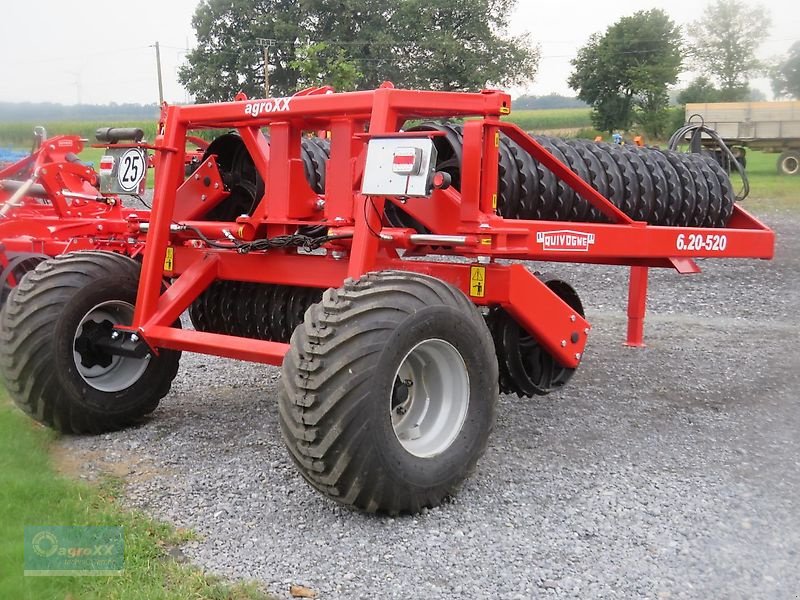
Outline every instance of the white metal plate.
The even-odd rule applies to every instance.
[[[424,197],[431,195],[437,152],[430,138],[417,138],[401,137],[399,138],[374,138],[369,141],[364,175],[362,179],[362,193],[366,195]],[[397,172],[396,158],[417,154],[416,150],[419,156],[418,169],[412,169],[409,174]]]

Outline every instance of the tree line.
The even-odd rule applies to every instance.
[[[198,43],[179,72],[179,80],[198,101],[225,101],[241,90],[250,96],[264,95],[265,62],[269,62],[269,89],[272,96],[287,95],[305,87],[329,84],[339,91],[375,88],[387,79],[404,88],[447,90],[476,90],[485,87],[522,86],[535,78],[540,56],[539,47],[527,37],[508,34],[509,19],[518,0],[202,0],[192,19]],[[649,137],[662,137],[670,126],[669,92],[686,69],[699,74],[678,96],[678,103],[746,100],[753,94],[748,82],[755,75],[771,74],[776,96],[800,97],[800,41],[792,46],[787,57],[768,66],[756,59],[756,51],[769,32],[770,18],[764,7],[737,0],[712,0],[695,22],[682,31],[663,9],[634,12],[592,36],[574,57],[568,82],[579,100],[592,107],[592,122],[598,130],[612,132],[636,127]]]
[[[200,101],[228,101],[239,89],[250,96],[264,95],[264,62],[269,60],[269,91],[274,96],[291,94],[301,88],[329,84],[341,91],[377,87],[386,79],[401,87],[424,89],[455,90],[479,89],[489,83],[500,86],[523,85],[535,76],[540,51],[527,38],[508,34],[508,19],[517,0],[201,0],[192,19],[198,45],[187,55],[187,63],[179,72],[180,83]]]
[[[774,82],[783,73],[780,95],[797,95],[800,86],[791,87],[791,72],[781,64],[770,66],[756,59],[756,51],[769,33],[770,16],[763,6],[746,4],[740,0],[716,0],[707,6],[699,18],[682,31],[663,9],[640,11],[621,19],[601,34],[596,34],[579,51],[572,63],[574,70],[569,79],[570,86],[578,92],[578,97],[592,106],[592,120],[596,128],[602,131],[626,130],[634,126],[650,137],[662,137],[670,127],[668,89],[675,84],[686,67],[699,74],[677,96],[677,103],[739,101],[760,95],[759,91],[750,89],[749,82],[753,76],[772,73]]]

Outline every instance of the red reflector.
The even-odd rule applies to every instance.
[[[393,158],[392,171],[397,174],[404,176],[418,175],[421,163],[421,149],[413,147],[396,148],[393,154]]]

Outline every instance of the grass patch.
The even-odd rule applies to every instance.
[[[748,150],[746,170],[750,185],[750,195],[744,202],[745,208],[754,207],[758,208],[787,209],[795,210],[800,209],[800,176],[791,176],[779,175],[777,171],[777,162],[778,154],[752,150]],[[741,188],[741,180],[737,174],[732,174],[732,180],[737,193]]]
[[[76,135],[94,141],[96,130],[101,127],[137,127],[143,129],[145,134],[145,139],[152,141],[155,139],[158,115],[154,115],[153,120],[129,121],[83,121],[79,120],[71,121],[29,122],[0,122],[0,147],[20,147],[30,149],[33,141],[33,131],[35,126],[40,125],[44,126],[47,131],[48,136],[63,135]]]
[[[191,534],[154,521],[139,512],[122,509],[119,502],[122,486],[119,480],[109,478],[100,485],[92,486],[60,476],[53,469],[49,455],[53,433],[36,425],[9,404],[4,391],[0,390],[0,598],[40,600],[102,600],[139,598],[187,600],[266,600],[270,598],[254,585],[230,585],[191,566],[177,563],[168,558],[167,550],[190,539]],[[123,526],[125,536],[125,572],[119,576],[71,577],[23,577],[23,533],[25,525],[90,525]]]
[[[588,128],[592,126],[589,108],[568,108],[564,109],[512,110],[511,115],[503,118],[515,124],[527,131],[537,131],[561,129],[569,129]]]

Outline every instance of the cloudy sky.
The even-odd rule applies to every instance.
[[[186,93],[177,82],[176,69],[193,43],[191,20],[198,0],[137,0],[133,2],[86,0],[76,3],[59,0],[40,0],[30,3],[19,1],[5,4],[0,22],[0,101],[49,101],[65,103],[155,102],[158,98],[153,42],[160,41],[165,98],[173,103],[187,101]],[[663,7],[679,25],[686,26],[701,15],[706,0],[672,0],[668,2],[581,0],[546,2],[520,0],[512,20],[514,33],[530,32],[533,40],[541,45],[540,69],[533,83],[525,89],[510,90],[515,96],[521,93],[546,94],[551,92],[574,95],[565,82],[571,70],[569,61],[592,33],[601,32],[621,17],[639,10]],[[761,3],[772,16],[773,24],[759,53],[764,58],[783,54],[793,42],[800,40],[800,3],[783,0],[766,0]],[[769,82],[757,80],[756,85],[769,95]]]

